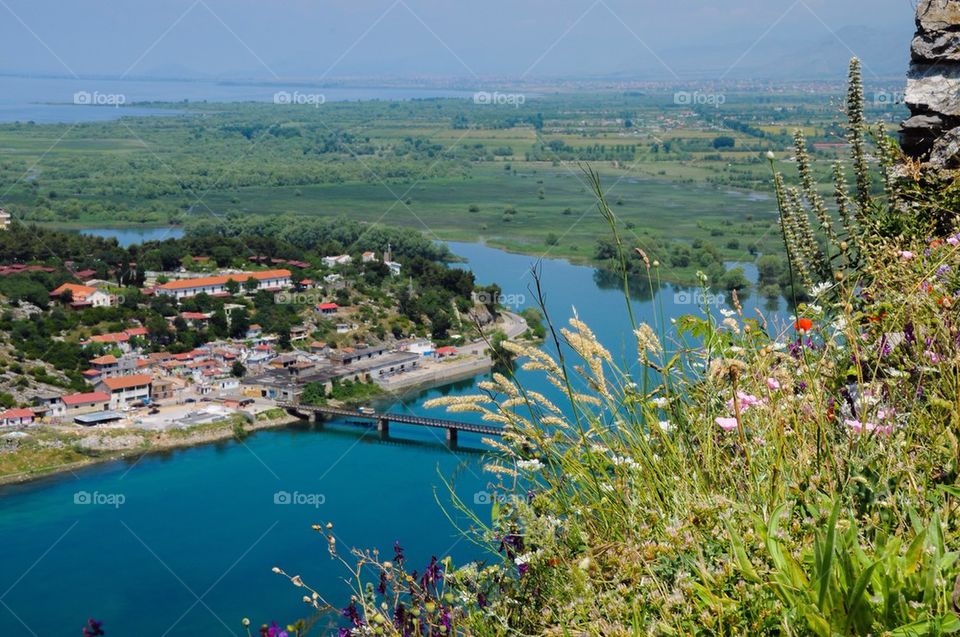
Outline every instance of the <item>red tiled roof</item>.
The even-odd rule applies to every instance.
[[[101,365],[114,364],[118,362],[118,360],[114,355],[108,354],[90,360],[90,364]]]
[[[316,308],[321,311],[326,310],[335,310],[339,307],[337,303],[323,303],[317,305]]]
[[[118,333],[111,333],[92,336],[89,341],[100,343],[104,343],[125,342],[129,340],[130,336],[125,333],[122,332]]]
[[[210,318],[210,315],[200,312],[195,312],[188,311],[180,313],[180,316],[186,320],[206,320]]]
[[[109,395],[104,392],[94,391],[95,392],[78,393],[62,396],[61,400],[64,404],[69,406],[93,403],[98,402],[105,402],[110,400]]]
[[[435,350],[437,354],[453,354],[457,353],[457,349],[452,346],[443,346],[445,347],[440,347]]]
[[[136,327],[125,330],[124,333],[131,337],[138,336],[144,336],[149,334],[149,330],[145,327]]]
[[[0,420],[6,420],[6,419],[34,417],[36,413],[32,410],[27,408],[13,408],[0,413]]]
[[[144,374],[124,376],[103,379],[101,382],[112,391],[146,385],[152,383],[152,376]]]
[[[82,375],[87,376],[85,377],[91,378],[100,376],[102,372],[98,371],[100,370],[89,369],[82,372]]]
[[[225,285],[229,279],[242,283],[251,278],[259,280],[266,280],[280,278],[289,278],[291,274],[290,270],[282,269],[234,274],[230,275],[194,278],[171,281],[160,286],[159,289],[168,290],[181,290],[220,285]]]
[[[97,291],[97,289],[93,287],[70,283],[64,283],[50,292],[48,296],[57,297],[67,292],[70,292],[74,301],[82,302],[86,297]]]

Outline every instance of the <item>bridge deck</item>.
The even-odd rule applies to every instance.
[[[503,433],[502,427],[490,425],[467,423],[451,420],[423,417],[414,415],[391,413],[365,413],[353,410],[319,406],[303,405],[286,402],[278,402],[277,406],[287,409],[303,412],[310,412],[335,417],[368,420],[374,422],[385,420],[390,423],[406,424],[488,435],[499,436]]]

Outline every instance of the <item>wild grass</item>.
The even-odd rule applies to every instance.
[[[435,562],[420,576],[404,567],[400,546],[392,561],[370,551],[347,556],[357,593],[343,612],[341,635],[434,635],[944,635],[960,632],[960,515],[960,337],[957,308],[960,298],[960,234],[956,225],[941,235],[923,209],[901,207],[899,198],[913,186],[890,181],[882,199],[871,196],[865,158],[868,150],[857,64],[853,62],[849,106],[854,187],[838,178],[836,208],[830,210],[804,172],[803,137],[796,137],[801,186],[788,191],[774,164],[782,227],[798,294],[809,298],[784,327],[743,311],[737,300],[717,317],[707,311],[666,326],[659,316],[650,324],[635,321],[636,359],[632,369],[621,369],[585,323],[574,317],[562,328],[547,317],[547,341],[542,349],[508,343],[524,369],[543,373],[557,391],[551,397],[527,389],[498,373],[473,397],[443,397],[430,402],[453,413],[474,412],[506,429],[486,465],[498,492],[513,495],[493,503],[491,520],[480,519],[464,502],[453,502],[474,524],[463,532],[490,550],[490,562],[459,567]],[[616,216],[606,204],[597,175],[589,173],[624,260]],[[303,600],[318,610],[330,607],[312,591]],[[881,130],[873,152],[893,152]],[[333,534],[319,529],[336,555]]]

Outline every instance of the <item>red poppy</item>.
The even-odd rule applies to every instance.
[[[932,249],[939,247],[943,242],[939,239],[934,239],[934,240],[930,242],[929,247]]]
[[[795,322],[795,326],[794,326],[796,330],[802,332],[806,332],[810,331],[813,327],[813,321],[807,318],[801,318]]]

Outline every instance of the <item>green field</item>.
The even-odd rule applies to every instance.
[[[774,203],[770,196],[769,167],[761,155],[770,150],[789,160],[792,128],[802,127],[813,142],[841,142],[828,92],[820,94],[777,95],[777,107],[751,93],[729,94],[723,109],[676,106],[669,93],[569,95],[531,99],[520,108],[479,105],[456,99],[326,104],[321,108],[259,104],[176,104],[177,115],[74,125],[0,124],[0,192],[6,192],[2,203],[20,220],[69,227],[97,225],[228,223],[238,215],[337,215],[417,229],[436,239],[481,240],[506,249],[586,261],[596,257],[598,239],[609,235],[584,175],[584,166],[598,171],[627,241],[656,255],[664,255],[676,245],[709,246],[715,260],[742,260],[753,254],[780,250]],[[814,151],[816,173],[826,175],[837,151]],[[698,265],[686,265],[665,272],[670,279],[689,281]]]

